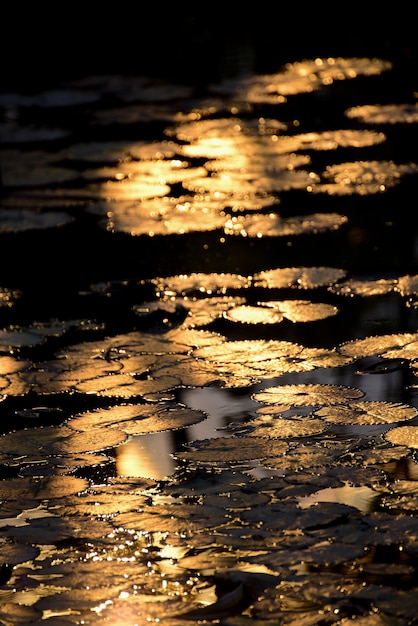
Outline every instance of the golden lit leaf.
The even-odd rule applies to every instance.
[[[364,297],[387,295],[397,289],[398,281],[394,279],[360,280],[350,279],[337,284],[330,285],[329,290],[333,293],[344,296],[359,296]]]
[[[259,306],[241,305],[230,308],[222,314],[225,318],[232,322],[236,322],[244,324],[275,324],[279,323],[283,320],[283,316],[280,311],[276,311],[271,308]]]
[[[331,285],[343,278],[346,274],[346,270],[330,267],[298,267],[294,268],[278,268],[269,270],[265,270],[254,274],[253,281],[255,286],[266,288],[284,288],[295,287],[305,289],[313,289],[318,287]]]
[[[416,449],[418,448],[418,426],[401,426],[390,430],[384,435],[385,439],[396,445],[400,445]]]
[[[373,356],[387,356],[390,358],[395,356],[403,357],[406,349],[413,352],[418,348],[417,344],[418,340],[418,334],[414,333],[400,333],[398,334],[390,334],[378,336],[372,336],[361,339],[349,341],[338,346],[338,350],[341,354],[357,358],[361,358]]]
[[[207,346],[194,350],[193,355],[196,357],[215,362],[217,365],[222,364],[241,363],[250,366],[258,362],[262,362],[285,357],[293,357],[299,354],[303,348],[299,345],[288,341],[262,340],[238,340],[236,341],[227,341],[217,345]]]
[[[251,436],[273,438],[283,438],[304,437],[318,434],[327,430],[328,428],[327,424],[318,419],[303,418],[298,416],[293,416],[292,419],[279,418],[271,419],[266,418],[251,423],[252,430],[247,433]]]
[[[166,183],[155,180],[147,179],[143,180],[133,179],[129,179],[118,181],[108,181],[101,183],[97,183],[85,188],[84,196],[98,199],[102,198],[105,199],[125,201],[128,200],[140,200],[157,196],[163,196],[170,192],[170,187]]]
[[[242,436],[235,438],[223,437],[206,440],[198,440],[193,442],[193,450],[188,450],[184,452],[177,452],[174,457],[191,462],[201,464],[219,466],[228,466],[233,464],[282,455],[287,450],[288,446],[286,442],[275,440],[267,440],[263,437]]]
[[[51,498],[60,498],[80,492],[84,491],[88,486],[88,480],[71,476],[51,476],[47,477],[42,477],[38,479],[32,478],[18,478],[0,482],[0,499],[13,500],[27,498],[32,498],[40,501]]]
[[[409,296],[418,294],[418,275],[406,275],[399,278],[397,282],[396,290],[403,296]]]
[[[347,118],[358,120],[364,123],[373,124],[412,124],[418,122],[418,103],[404,103],[382,104],[354,106],[346,110],[345,114]]]
[[[354,194],[365,195],[379,193],[383,192],[399,183],[402,176],[418,172],[418,165],[413,163],[405,164],[396,164],[392,161],[356,161],[327,166],[322,178],[329,179],[332,183],[313,185],[312,192],[324,192],[332,194],[347,195]]]
[[[173,406],[161,404],[157,406],[144,404],[124,405],[116,406],[85,413],[68,420],[67,425],[75,430],[88,431],[98,428],[115,428],[131,435],[136,435],[186,427],[199,422],[206,418],[205,413],[182,406]]]
[[[120,430],[99,428],[89,432],[83,433],[74,432],[74,430],[64,426],[52,426],[14,431],[4,435],[0,439],[3,452],[12,455],[23,455],[37,458],[41,455],[64,455],[74,453],[99,451],[106,448],[118,445],[126,439],[126,434]]]
[[[245,171],[248,175],[255,176],[264,175],[283,170],[292,170],[295,168],[311,164],[311,158],[306,155],[291,153],[269,155],[267,164],[265,156],[256,154],[249,156],[240,152],[236,154],[231,154],[225,157],[221,156],[205,163],[205,168],[210,172],[228,172],[232,174],[235,172],[241,172]],[[282,142],[284,138],[282,136],[277,140]]]
[[[332,405],[350,402],[365,395],[362,390],[340,385],[316,384],[296,384],[294,385],[285,385],[274,387],[270,387],[263,389],[259,392],[254,394],[254,399],[262,403],[279,404],[290,404],[296,406]]]
[[[339,310],[337,307],[324,303],[315,303],[305,300],[288,300],[284,301],[275,301],[263,302],[257,303],[263,306],[266,306],[281,314],[287,319],[293,322],[308,322],[320,320],[328,318],[338,314]]]
[[[282,218],[278,214],[272,213],[268,215],[260,215],[238,216],[230,218],[225,225],[225,233],[229,235],[236,235],[261,238],[266,236],[270,237],[300,235],[308,233],[312,234],[316,234],[320,232],[336,230],[347,222],[347,217],[336,213],[317,213],[312,215],[288,217]]]
[[[361,402],[352,402],[347,406],[339,406],[325,407],[315,410],[314,414],[330,422],[340,424],[387,424],[413,419],[418,416],[418,410],[414,407],[406,404],[374,401],[365,401]]]
[[[246,288],[250,286],[250,281],[248,277],[237,274],[223,273],[206,273],[198,273],[182,274],[165,278],[155,278],[150,281],[154,284],[157,292],[157,296],[170,295],[180,295],[185,296],[194,294],[219,295],[223,294],[229,289],[235,289]]]

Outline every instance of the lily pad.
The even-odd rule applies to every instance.
[[[418,448],[418,427],[414,426],[400,426],[389,431],[384,435],[385,439],[393,444],[398,445],[402,445],[414,449]]]
[[[124,404],[90,412],[76,416],[68,421],[67,425],[76,430],[88,432],[96,428],[114,428],[118,430],[122,430],[131,435],[136,435],[144,433],[149,433],[186,427],[206,419],[206,414],[183,406],[173,406],[161,404],[159,406],[144,404]]]
[[[330,213],[324,214],[318,213],[305,216],[299,216],[282,218],[279,214],[272,213],[268,215],[261,215],[241,216],[233,217],[226,222],[224,231],[228,235],[236,235],[260,238],[265,237],[273,237],[296,236],[304,234],[315,234],[321,232],[337,230],[347,222],[347,217],[336,213]]]
[[[175,457],[193,463],[224,467],[230,464],[238,464],[242,462],[247,462],[266,457],[272,457],[277,455],[281,455],[286,451],[288,446],[285,442],[276,440],[268,441],[261,437],[248,437],[226,438],[222,437],[208,440],[200,440],[193,442],[193,446],[194,450],[190,450],[183,452],[176,452]]]
[[[296,384],[294,385],[285,385],[274,387],[268,387],[254,394],[253,398],[256,400],[266,404],[290,404],[296,406],[336,405],[347,402],[360,398],[365,395],[362,390],[340,385],[316,384]]]
[[[415,407],[404,404],[398,403],[371,401],[365,401],[363,402],[352,402],[347,406],[339,406],[325,407],[315,410],[314,414],[329,422],[341,424],[387,424],[411,420],[418,416],[418,411]]]
[[[272,288],[270,289],[295,287],[302,289],[314,289],[323,286],[330,286],[346,276],[346,272],[344,269],[328,267],[296,267],[294,268],[278,268],[262,271],[254,274],[253,280],[255,287]]]

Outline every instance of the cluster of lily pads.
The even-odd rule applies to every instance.
[[[365,332],[351,337],[341,320],[354,299],[361,306],[394,298],[402,318],[413,319],[417,306],[418,280],[415,271],[354,276],[335,258],[327,265],[289,265],[285,256],[281,267],[254,268],[251,273],[188,270],[183,273],[94,281],[78,295],[80,304],[91,303],[97,316],[10,323],[0,331],[0,392],[1,396],[0,483],[0,623],[30,625],[186,623],[336,625],[356,623],[374,626],[413,624],[417,614],[417,486],[418,410],[415,396],[418,355],[418,331]],[[0,237],[36,237],[40,230],[61,234],[86,219],[96,220],[97,233],[137,241],[155,241],[163,248],[169,237],[214,234],[221,247],[238,238],[248,255],[253,240],[296,241],[298,237],[334,236],[352,225],[352,209],[333,201],[381,197],[418,173],[418,164],[380,157],[390,126],[417,124],[416,103],[350,105],[342,113],[350,128],[311,129],[301,120],[280,118],[292,111],[292,98],[332,97],[336,83],[376,79],[393,70],[391,63],[378,59],[328,58],[289,64],[276,74],[241,78],[210,86],[202,98],[190,87],[135,77],[97,76],[42,94],[1,94],[3,144],[0,159],[4,189],[0,209]],[[4,284],[0,293],[0,311],[5,319],[28,317],[25,286]],[[323,211],[282,213],[282,198],[290,193],[332,201]],[[102,310],[109,310],[121,320],[107,319]],[[345,153],[360,157],[345,161]]]

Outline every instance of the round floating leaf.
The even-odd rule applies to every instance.
[[[363,402],[352,402],[347,406],[340,406],[324,407],[315,411],[315,415],[319,416],[329,422],[339,424],[353,424],[366,425],[394,423],[413,419],[418,416],[418,410],[414,407],[406,404],[374,401],[365,401]]]
[[[396,445],[402,445],[410,448],[417,449],[418,447],[418,426],[401,426],[390,430],[384,434],[385,439]]]
[[[255,287],[271,288],[273,289],[295,287],[305,289],[312,289],[323,286],[329,286],[345,277],[346,271],[342,269],[327,267],[301,267],[299,268],[278,268],[264,271],[254,274],[253,280]]]
[[[259,302],[258,304],[272,308],[276,313],[280,313],[287,319],[293,322],[308,322],[321,320],[336,315],[339,311],[337,307],[324,303],[314,303],[307,300],[286,300],[284,301],[279,301]]]
[[[364,391],[350,387],[338,385],[318,384],[301,384],[297,385],[284,385],[276,387],[268,387],[255,394],[253,398],[258,401],[265,403],[276,404],[289,404],[297,406],[332,405],[351,401],[364,395]]]
[[[93,184],[89,187],[84,188],[84,197],[89,197],[97,199],[103,198],[118,201],[137,200],[137,201],[158,196],[164,196],[169,193],[170,188],[167,184],[155,181],[134,179],[134,180],[127,179],[120,181],[107,181],[100,184]]]
[[[413,124],[418,122],[418,103],[397,103],[389,104],[363,105],[352,107],[346,110],[345,114],[347,118],[358,120],[364,123],[373,124]]]
[[[361,339],[350,341],[339,345],[337,349],[339,353],[356,358],[361,358],[373,356],[379,356],[391,358],[409,358],[413,359],[418,357],[418,333],[401,333],[399,334],[390,334],[378,336],[372,336]]]
[[[335,213],[319,213],[308,215],[282,218],[277,214],[271,213],[267,215],[253,215],[232,217],[226,222],[224,231],[228,235],[236,235],[260,238],[265,236],[274,237],[295,236],[305,234],[316,234],[320,232],[337,230],[349,220],[346,216]],[[308,185],[307,180],[304,185]]]
[[[39,500],[44,500],[54,498],[60,498],[84,491],[88,486],[88,481],[82,478],[78,478],[73,476],[60,475],[58,476],[51,476],[38,479],[30,478],[17,478],[0,481],[0,498],[6,500],[17,500],[25,498],[31,498]]]
[[[409,174],[415,174],[418,170],[418,165],[414,164],[409,164],[397,165],[391,161],[354,161],[328,166],[323,174],[323,178],[333,181],[331,183],[323,184],[313,185],[312,192],[325,192],[330,194],[347,195],[354,194],[365,195],[385,192],[389,188],[398,184],[402,176]]]
[[[2,450],[6,454],[18,456],[38,457],[44,455],[63,455],[97,451],[116,446],[123,442],[127,437],[126,433],[116,429],[99,428],[88,432],[77,433],[72,429],[65,426],[48,426],[37,428],[20,430],[3,435],[0,439]]]
[[[196,463],[203,463],[203,464],[227,466],[231,463],[237,463],[281,455],[286,451],[288,446],[285,442],[275,440],[269,441],[263,438],[250,437],[225,438],[223,437],[207,440],[200,440],[193,442],[193,450],[175,453],[176,458]]]
[[[211,360],[217,363],[240,363],[247,364],[249,355],[251,355],[251,364],[276,359],[283,357],[289,357],[298,355],[302,349],[301,345],[286,341],[278,341],[272,340],[268,341],[258,340],[238,340],[236,341],[228,341],[218,345],[208,346],[194,350],[193,355],[206,360]]]
[[[104,223],[106,229],[115,232],[126,232],[133,236],[145,235],[154,236],[159,235],[182,234],[201,231],[212,231],[223,228],[226,220],[225,216],[214,211],[210,211],[206,208],[177,206],[166,212],[164,216],[158,215],[144,215],[136,206],[133,210],[126,208],[123,213],[121,205],[118,210],[111,213]]]
[[[137,404],[116,406],[85,413],[74,417],[67,422],[68,427],[87,432],[97,428],[115,428],[131,435],[137,435],[181,428],[195,424],[206,419],[206,415],[200,411],[181,406],[173,406]]]
[[[394,291],[398,285],[398,281],[394,279],[362,280],[350,279],[334,285],[330,285],[329,290],[333,293],[344,296],[355,296],[366,297],[386,295]]]
[[[170,295],[188,296],[193,294],[222,295],[229,289],[238,289],[250,287],[250,281],[248,277],[237,274],[221,273],[212,273],[208,274],[202,273],[191,273],[178,275],[165,278],[156,278],[151,280],[151,283],[155,285],[157,296]]]
[[[328,426],[321,420],[305,418],[295,416],[291,419],[279,418],[272,420],[264,419],[262,422],[252,423],[253,430],[249,431],[249,436],[273,438],[283,438],[304,437],[318,434],[327,430]]]
[[[273,310],[266,307],[245,305],[240,305],[229,309],[223,313],[223,316],[230,321],[245,324],[276,324],[282,322],[284,316],[278,311]]]

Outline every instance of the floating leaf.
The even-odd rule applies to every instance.
[[[361,402],[350,402],[349,406],[339,406],[325,407],[315,410],[314,414],[329,422],[341,424],[359,424],[363,425],[382,424],[389,424],[413,419],[418,416],[418,410],[414,407],[405,404],[397,403],[373,401],[365,401]]]
[[[385,295],[393,292],[398,286],[398,281],[395,279],[360,280],[351,279],[330,286],[328,291],[344,296],[353,296],[368,297]]]
[[[255,274],[253,278],[254,286],[273,289],[295,287],[303,289],[314,289],[323,286],[331,285],[343,278],[346,274],[346,270],[330,267],[302,267],[298,268],[278,268],[259,272]]]
[[[281,218],[278,214],[272,213],[268,215],[261,215],[239,216],[230,218],[225,225],[225,233],[229,235],[236,235],[261,238],[262,237],[295,236],[305,234],[316,234],[320,232],[336,230],[347,222],[347,217],[336,213],[330,213],[324,214],[318,213],[305,216],[297,216],[285,218]]]
[[[418,275],[407,275],[400,277],[397,281],[396,290],[404,297],[418,294]]]
[[[322,420],[302,418],[294,415],[291,419],[280,418],[272,420],[265,418],[252,423],[252,430],[247,434],[251,436],[273,438],[283,438],[304,437],[318,434],[327,430],[327,426]]]
[[[251,354],[251,362],[253,364],[283,357],[290,357],[298,355],[301,351],[301,346],[287,341],[279,341],[271,340],[267,341],[261,340],[239,340],[225,342],[221,344],[210,346],[205,346],[199,349],[194,350],[193,354],[195,357],[213,360],[218,364],[227,363],[248,363],[248,354]]]
[[[307,300],[286,300],[284,301],[275,301],[261,302],[257,304],[269,307],[283,314],[285,318],[293,322],[312,322],[328,318],[338,314],[339,310],[338,308],[332,305],[324,303],[314,303]]]
[[[112,429],[98,428],[88,432],[76,432],[66,426],[49,426],[39,428],[27,429],[16,431],[3,435],[0,439],[3,452],[9,455],[35,457],[42,455],[64,455],[74,453],[98,451],[118,445],[126,439],[126,434],[120,430]]]
[[[280,323],[283,319],[283,315],[278,311],[270,310],[266,307],[245,305],[240,305],[229,309],[223,313],[224,317],[230,321],[245,324],[275,324]]]
[[[346,110],[345,114],[347,118],[358,120],[364,123],[373,124],[409,124],[418,122],[418,103],[404,103],[382,104],[354,106]]]
[[[418,427],[414,426],[400,426],[389,431],[384,435],[385,439],[396,445],[400,445],[415,449],[418,448]]]
[[[108,218],[103,224],[107,230],[114,232],[126,232],[133,236],[145,235],[154,236],[160,235],[179,234],[202,231],[211,231],[224,228],[226,219],[223,214],[209,209],[205,206],[177,204],[164,214],[149,214],[147,210],[142,211],[140,207],[125,202],[125,206],[119,204],[118,209],[108,214]]]
[[[268,404],[290,404],[296,406],[308,406],[341,404],[345,402],[350,402],[363,396],[364,392],[359,389],[340,385],[316,384],[296,384],[294,385],[285,385],[274,387],[268,387],[263,389],[259,392],[254,394],[253,398],[258,401]]]
[[[131,435],[156,432],[186,427],[206,419],[206,414],[183,406],[173,406],[161,404],[159,406],[143,404],[125,404],[120,406],[115,406],[78,415],[68,421],[67,425],[75,430],[88,431],[97,428],[115,428]]]
[[[60,498],[83,491],[88,487],[88,480],[71,476],[52,476],[39,479],[23,478],[10,479],[0,483],[0,498],[7,500],[14,500],[22,498],[32,498],[41,501],[52,497],[56,498]]]
[[[398,165],[391,161],[358,161],[354,162],[349,162],[328,166],[323,174],[323,178],[333,181],[330,183],[313,185],[311,190],[315,193],[320,192],[325,192],[330,194],[347,195],[354,194],[365,195],[385,192],[389,188],[393,187],[399,183],[402,176],[409,174],[415,174],[418,170],[418,166],[412,163]]]
[[[176,458],[190,462],[206,464],[223,467],[242,462],[246,462],[267,457],[271,457],[282,454],[286,451],[288,446],[285,442],[274,440],[267,442],[265,438],[257,437],[248,437],[226,438],[222,437],[208,440],[199,440],[192,443],[195,450],[191,450],[176,453]]]
[[[361,358],[373,356],[386,356],[389,358],[408,358],[406,354],[410,354],[412,359],[417,357],[413,356],[418,348],[418,334],[412,333],[400,333],[396,334],[390,334],[378,336],[372,336],[361,339],[353,340],[339,345],[337,349],[341,354],[357,358]]]
[[[194,294],[221,295],[225,293],[228,289],[237,289],[249,287],[250,281],[248,277],[237,274],[219,273],[221,274],[213,273],[208,274],[202,273],[193,273],[163,278],[157,278],[150,280],[155,286],[158,297],[165,295],[178,295],[185,296]]]

